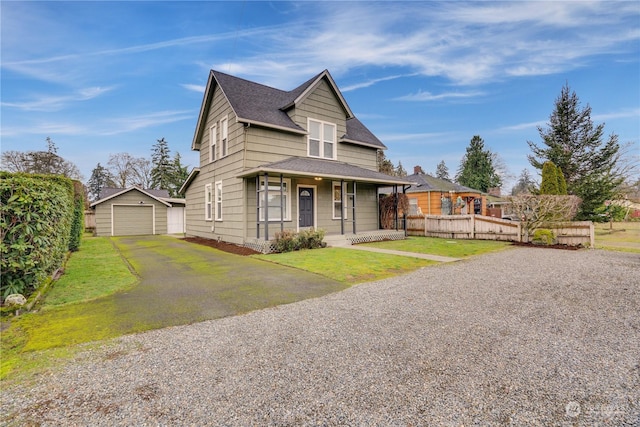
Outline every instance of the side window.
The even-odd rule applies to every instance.
[[[215,217],[216,221],[222,221],[222,181],[218,181],[215,185]]]
[[[205,187],[205,220],[210,221],[212,220],[213,212],[213,202],[212,185],[210,184],[206,184]]]
[[[332,186],[333,190],[333,219],[341,219],[341,209],[345,219],[347,218],[347,211],[346,206],[343,210],[342,200],[343,187],[340,182],[333,182]]]
[[[217,127],[214,125],[210,127],[209,132],[210,130],[209,136],[210,142],[209,161],[212,162],[216,160],[216,149],[217,143],[216,145],[217,135]]]

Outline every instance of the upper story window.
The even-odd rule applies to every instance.
[[[228,152],[228,120],[225,116],[220,122],[221,132],[220,138],[221,144],[220,150],[221,148],[221,157],[223,157],[227,156]]]
[[[336,137],[336,125],[331,123],[309,119],[308,120],[308,156],[330,159],[336,159],[336,149],[335,145]]]
[[[210,127],[209,132],[210,147],[209,156],[209,161],[212,162],[216,160],[216,149],[217,129],[216,125],[214,125]]]

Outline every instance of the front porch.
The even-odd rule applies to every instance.
[[[405,238],[405,230],[373,230],[370,231],[347,234],[335,234],[325,235],[324,242],[326,242],[328,247],[342,247],[362,243],[390,240],[401,240]],[[256,239],[245,240],[244,246],[262,253],[270,253],[274,252],[274,240]]]

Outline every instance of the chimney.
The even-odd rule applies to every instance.
[[[492,188],[489,188],[488,190],[488,194],[492,196],[500,197],[501,195],[501,187],[496,187]]]
[[[414,166],[414,174],[424,174],[424,172],[421,167],[422,166]]]

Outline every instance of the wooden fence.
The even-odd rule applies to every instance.
[[[520,242],[524,239],[523,235],[522,224],[519,222],[478,215],[419,215],[406,217],[407,235],[435,237],[455,239],[475,239],[513,241]],[[594,247],[594,227],[592,222],[566,222],[560,223],[545,224],[545,228],[552,230],[560,244]]]
[[[93,210],[86,210],[84,213],[84,219],[85,231],[95,231],[96,225],[95,215],[95,211]]]

